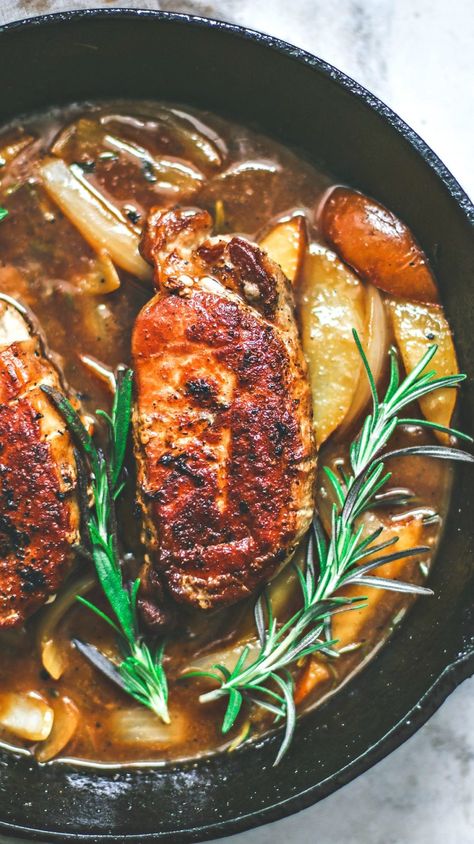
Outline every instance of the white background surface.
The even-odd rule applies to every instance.
[[[467,192],[474,198],[473,132],[474,128],[474,0],[291,0],[146,0],[61,2],[57,0],[0,0],[0,22],[63,9],[97,7],[129,7],[192,12],[241,24],[272,33],[305,48],[331,62],[376,93],[420,133],[453,172]],[[325,801],[291,818],[225,840],[232,844],[313,844],[432,844],[474,844],[474,680],[469,680],[455,692],[424,728],[391,756]]]

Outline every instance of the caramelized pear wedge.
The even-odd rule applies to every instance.
[[[319,448],[344,420],[353,401],[361,370],[361,360],[351,331],[355,328],[363,342],[365,337],[365,291],[361,282],[337,257],[334,253],[320,246],[313,245],[305,261],[301,282],[298,287],[303,349],[308,362],[313,401],[313,417],[316,442]]]
[[[268,256],[280,266],[285,275],[293,285],[297,282],[301,272],[308,243],[305,219],[302,215],[297,215],[288,220],[277,223],[264,237],[259,244],[261,249],[266,252]]]
[[[374,285],[368,284],[367,289],[366,320],[365,339],[363,346],[376,385],[378,385],[385,371],[390,340],[389,321],[382,295]],[[351,405],[339,431],[341,435],[346,433],[359,420],[362,413],[371,400],[370,386],[365,369],[361,368],[358,382]]]
[[[438,349],[429,366],[436,371],[438,377],[442,377],[457,374],[459,370],[451,331],[442,307],[401,300],[388,300],[388,305],[391,316],[395,338],[407,373],[411,371],[432,344],[436,344]],[[429,422],[445,426],[450,425],[456,402],[457,392],[452,388],[442,388],[419,399],[419,404],[423,414]],[[446,443],[450,438],[443,432],[434,431],[440,442]]]
[[[426,256],[409,229],[397,216],[376,201],[356,191],[343,187],[335,187],[325,198],[319,212],[320,223],[324,236],[340,257],[348,264],[365,280],[393,296],[406,298],[425,303],[439,302],[436,284]]]
[[[366,607],[345,613],[340,613],[334,616],[332,628],[334,638],[338,640],[338,649],[349,646],[356,646],[363,640],[367,629],[377,625],[378,608],[387,600],[387,594],[383,589],[352,584],[341,589],[340,594],[349,597],[366,597]],[[420,545],[423,534],[422,516],[409,517],[406,522],[397,522],[386,524],[373,513],[366,513],[362,519],[365,536],[379,528],[384,527],[377,541],[377,545],[398,536],[398,541],[385,553],[407,551]],[[411,555],[380,566],[372,571],[371,575],[394,580],[410,581],[420,560]],[[377,553],[363,559],[364,565],[377,558]],[[399,595],[401,605],[406,599]]]

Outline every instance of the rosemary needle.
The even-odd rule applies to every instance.
[[[304,569],[296,567],[302,594],[302,606],[281,626],[273,615],[271,601],[265,591],[255,605],[255,620],[259,641],[259,653],[249,662],[250,647],[244,647],[233,669],[217,664],[209,671],[190,671],[187,676],[200,676],[210,678],[218,686],[200,696],[201,703],[227,697],[227,707],[222,726],[224,734],[233,726],[245,701],[270,711],[277,721],[284,719],[286,724],[284,736],[275,764],[279,762],[290,745],[296,722],[296,711],[293,693],[293,680],[289,667],[305,656],[321,651],[330,654],[338,643],[331,638],[331,618],[335,613],[362,608],[366,599],[337,597],[338,590],[349,583],[403,592],[433,594],[429,588],[371,575],[372,570],[388,562],[429,551],[425,545],[379,556],[374,560],[372,555],[396,544],[397,538],[377,544],[382,528],[364,538],[362,526],[358,525],[358,517],[377,502],[381,490],[392,476],[384,467],[385,459],[411,454],[474,462],[470,454],[457,449],[433,445],[423,445],[382,453],[396,428],[411,421],[398,415],[405,406],[439,388],[454,387],[464,380],[464,374],[437,378],[435,372],[426,370],[438,347],[432,345],[410,374],[401,382],[396,354],[391,351],[389,384],[383,400],[379,399],[374,378],[357,333],[352,331],[369,381],[372,398],[372,411],[365,419],[361,430],[349,449],[351,472],[341,480],[328,468],[324,468],[334,490],[336,502],[333,507],[331,535],[327,537],[318,517],[314,518],[308,541]],[[419,419],[417,424],[441,430],[472,442],[471,438],[456,431]]]
[[[132,371],[119,371],[113,408],[110,416],[103,411],[97,411],[107,422],[109,433],[109,458],[99,451],[69,401],[58,390],[45,386],[41,387],[65,419],[71,432],[80,446],[90,468],[90,484],[92,489],[93,503],[92,510],[86,513],[85,518],[91,553],[99,581],[113,613],[113,618],[79,595],[77,600],[94,612],[114,630],[118,637],[123,655],[121,661],[117,664],[103,655],[94,646],[76,640],[76,647],[100,670],[138,701],[155,712],[165,723],[169,723],[167,682],[163,666],[163,643],[153,652],[138,631],[137,599],[140,583],[138,578],[130,587],[124,583],[118,555],[115,516],[115,502],[125,486],[122,480],[123,465],[130,425],[132,392]],[[80,476],[82,461],[78,459],[78,472]]]

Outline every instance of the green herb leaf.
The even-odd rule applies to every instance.
[[[8,210],[2,207],[0,207],[0,222],[5,219],[8,215]]]
[[[116,621],[86,599],[78,596],[78,600],[110,626],[118,635],[124,654],[122,661],[118,665],[91,645],[76,640],[76,647],[98,669],[138,701],[154,711],[165,723],[169,723],[167,681],[163,666],[164,644],[159,647],[154,657],[138,632],[137,599],[140,581],[136,580],[130,589],[124,582],[117,549],[115,501],[124,486],[121,479],[130,426],[132,394],[132,371],[120,371],[116,378],[117,388],[111,416],[102,411],[97,413],[107,420],[109,431],[110,455],[108,459],[98,450],[77,413],[65,396],[55,389],[46,386],[42,388],[60,412],[89,463],[91,474],[89,481],[94,501],[92,511],[85,513],[86,528],[92,557],[100,584],[115,617]],[[82,476],[83,468],[78,466],[78,473]]]
[[[231,688],[229,694],[229,699],[222,727],[222,731],[224,734],[228,732],[235,722],[239,714],[243,700],[242,694],[236,688]]]
[[[59,412],[63,417],[72,434],[75,438],[87,457],[90,461],[92,469],[96,478],[100,477],[99,460],[98,453],[93,440],[84,426],[78,414],[66,397],[56,389],[46,385],[42,385],[41,389],[52,401]]]

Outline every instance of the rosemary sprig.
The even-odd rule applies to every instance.
[[[92,509],[86,515],[86,525],[90,548],[99,581],[113,613],[114,619],[83,597],[78,596],[77,600],[90,609],[111,627],[118,636],[123,656],[121,663],[116,664],[91,645],[75,639],[76,647],[102,672],[138,701],[155,712],[165,723],[169,723],[167,682],[163,666],[163,644],[153,654],[138,631],[137,598],[140,582],[138,578],[130,587],[124,583],[118,554],[116,528],[115,502],[124,487],[123,464],[130,425],[132,392],[132,371],[119,371],[112,413],[98,412],[107,422],[109,438],[110,455],[108,459],[96,446],[70,402],[59,391],[46,386],[42,387],[66,421],[89,465],[93,504]],[[78,470],[80,476],[82,460],[78,458]]]
[[[341,480],[328,466],[324,469],[332,486],[337,502],[333,505],[331,535],[327,537],[317,515],[309,535],[304,570],[296,567],[303,599],[302,606],[281,626],[273,616],[271,602],[266,591],[258,600],[255,609],[255,619],[259,642],[258,655],[249,661],[250,646],[244,647],[232,671],[221,665],[215,664],[211,671],[191,671],[188,676],[206,676],[219,686],[201,695],[201,703],[226,697],[228,702],[221,731],[225,733],[234,725],[244,701],[256,704],[274,714],[276,722],[285,718],[286,730],[275,764],[279,762],[290,745],[295,726],[296,715],[290,666],[302,658],[318,651],[337,656],[336,642],[331,635],[331,618],[335,613],[361,608],[365,599],[338,597],[335,593],[349,583],[402,592],[433,594],[429,588],[371,575],[372,570],[386,563],[428,551],[426,546],[381,555],[367,563],[367,558],[384,551],[397,542],[398,536],[377,544],[382,527],[365,538],[358,517],[380,499],[380,492],[392,475],[384,469],[385,459],[412,454],[474,462],[472,455],[457,449],[433,445],[423,445],[383,452],[396,427],[416,421],[400,417],[400,411],[415,400],[439,388],[454,387],[464,380],[464,374],[437,378],[435,372],[426,370],[438,347],[432,345],[411,373],[401,383],[396,353],[392,349],[389,384],[383,400],[379,399],[374,378],[356,331],[354,338],[363,362],[371,389],[373,410],[365,419],[360,433],[350,446],[350,474],[341,473]],[[471,438],[456,431],[417,418],[416,424],[438,429],[472,442]]]

